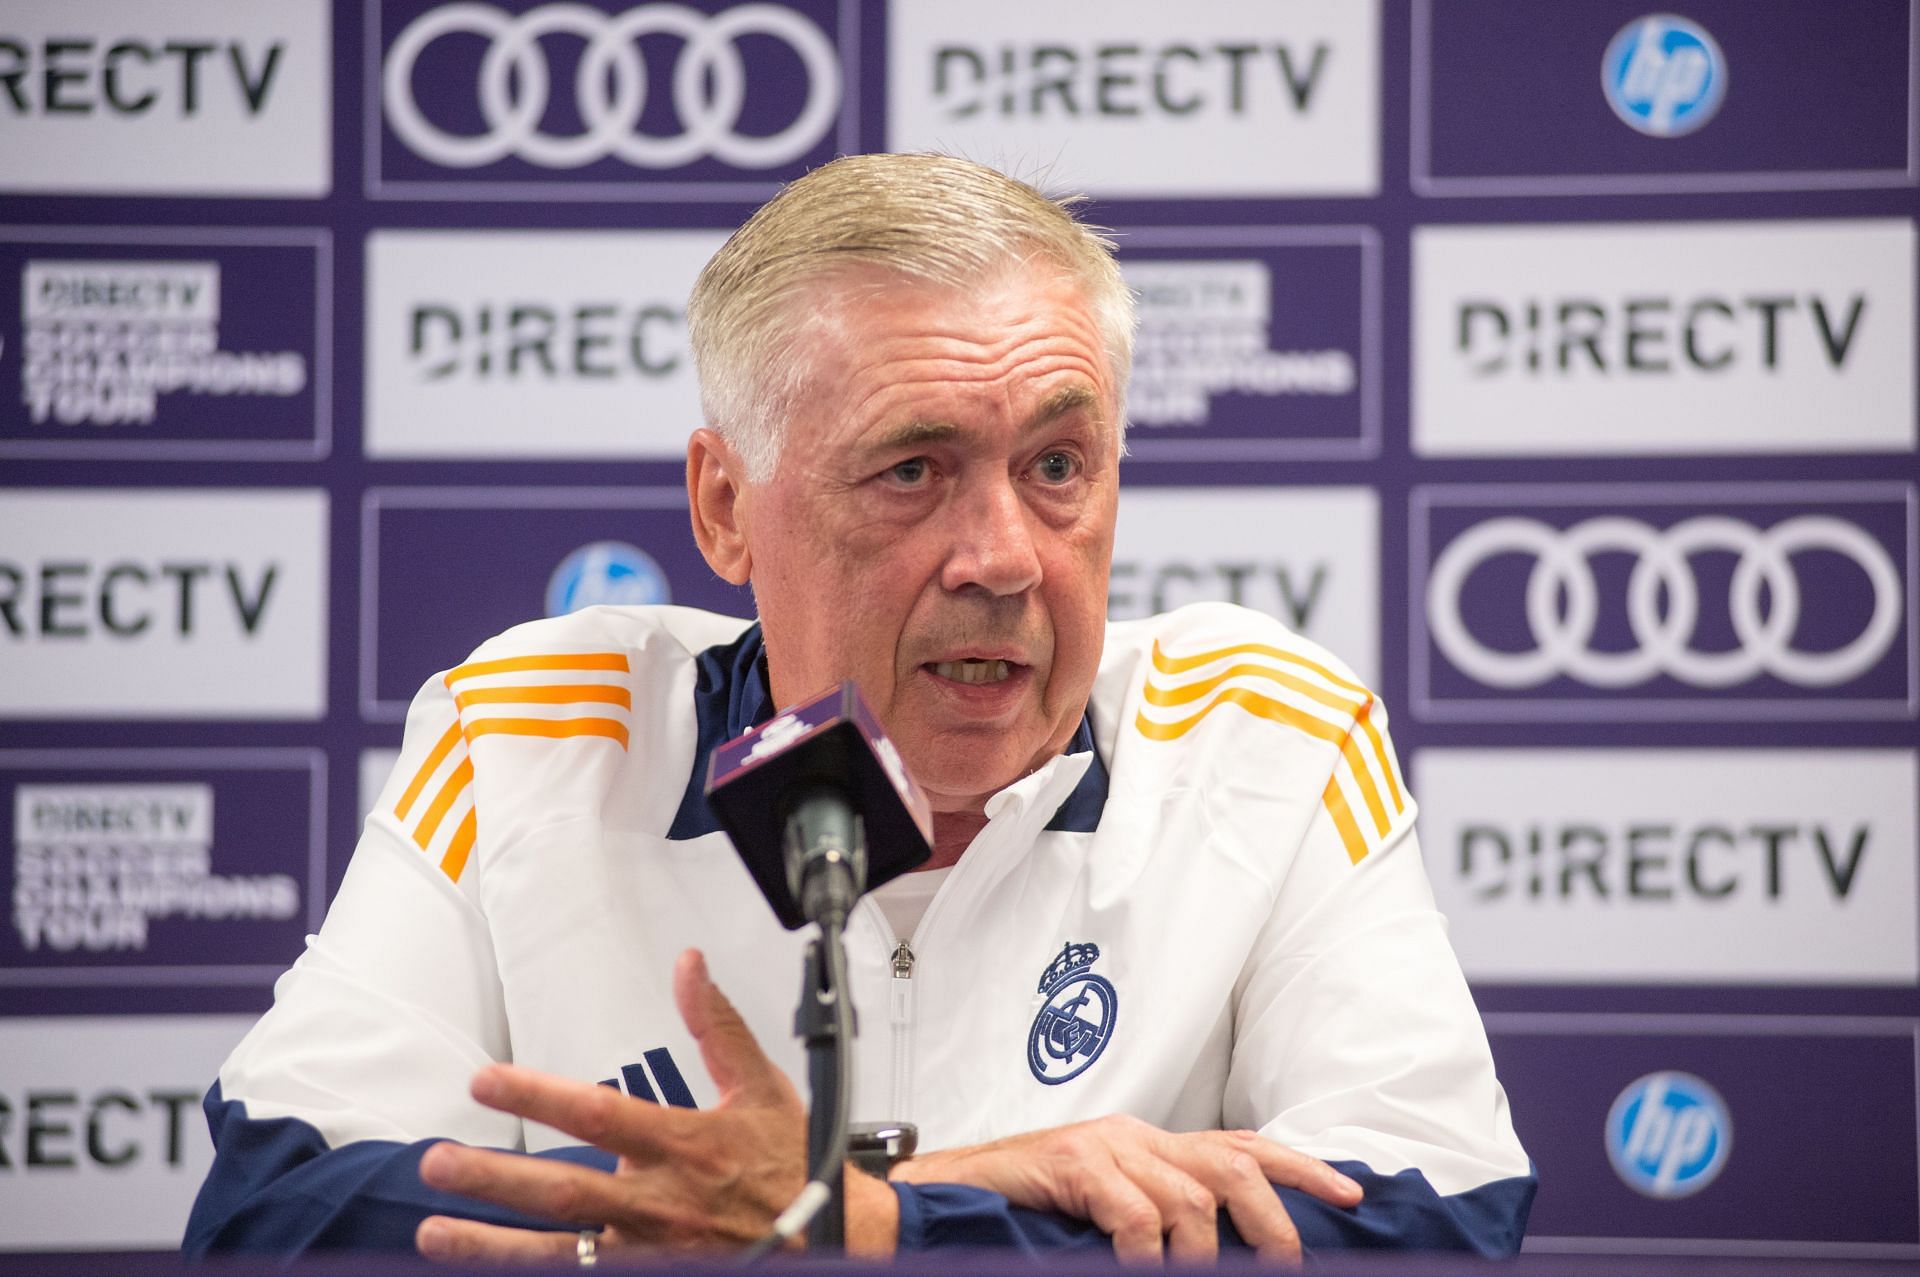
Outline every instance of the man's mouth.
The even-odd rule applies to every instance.
[[[1006,681],[1012,670],[1012,664],[1006,660],[988,659],[965,659],[932,663],[929,668],[938,676],[966,684],[985,684]]]

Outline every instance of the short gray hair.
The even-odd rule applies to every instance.
[[[935,154],[864,154],[837,159],[792,182],[744,223],[702,269],[689,300],[687,317],[705,421],[741,456],[750,482],[770,479],[783,442],[784,419],[808,380],[794,349],[809,327],[804,293],[833,276],[864,268],[927,284],[960,287],[983,283],[996,273],[1036,258],[1054,264],[1082,290],[1105,346],[1114,387],[1122,404],[1132,358],[1134,305],[1105,233],[1074,218],[1080,197],[1054,198],[984,165]]]

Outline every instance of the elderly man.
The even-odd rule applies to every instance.
[[[928,1150],[879,1177],[848,1171],[848,1245],[866,1255],[940,1244],[1111,1245],[1124,1256],[1207,1257],[1223,1236],[1277,1256],[1352,1244],[1514,1251],[1534,1189],[1471,1001],[1433,910],[1382,708],[1337,660],[1268,618],[1221,604],[1113,626],[1104,619],[1133,318],[1109,245],[1033,189],[973,164],[928,155],[839,160],[794,183],[746,223],[702,272],[689,311],[708,426],[692,436],[686,473],[695,538],[718,575],[753,587],[757,624],[674,608],[600,608],[507,631],[420,692],[399,760],[325,924],[207,1098],[218,1157],[189,1225],[188,1250],[413,1245],[433,1257],[588,1257],[622,1247],[738,1247],[761,1235],[804,1180],[800,1054],[788,1027],[801,938],[778,928],[700,796],[710,748],[841,679],[855,679],[934,802],[935,857],[858,908],[847,935],[860,1026],[854,1117],[917,1122]]]

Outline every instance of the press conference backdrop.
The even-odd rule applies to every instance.
[[[505,625],[604,601],[749,606],[701,565],[685,527],[678,455],[698,410],[682,310],[700,263],[777,185],[842,152],[940,148],[1095,197],[1093,216],[1117,229],[1142,320],[1110,604],[1115,617],[1224,598],[1273,613],[1344,654],[1385,697],[1423,809],[1424,852],[1541,1180],[1532,1250],[1920,1256],[1920,884],[1916,884],[1915,8],[1901,0],[1381,0],[541,3],[0,0],[0,761],[9,909],[0,933],[0,1248],[170,1247],[210,1155],[196,1099],[325,910],[417,686]]]

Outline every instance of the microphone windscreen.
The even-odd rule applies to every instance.
[[[907,772],[898,751],[864,703],[851,680],[779,714],[753,730],[714,749],[709,761],[706,798],[780,921],[790,930],[807,924],[788,884],[783,853],[785,826],[794,799],[820,784],[840,790],[863,821],[867,841],[865,890],[872,889],[925,862],[931,856],[932,822],[929,802]]]

